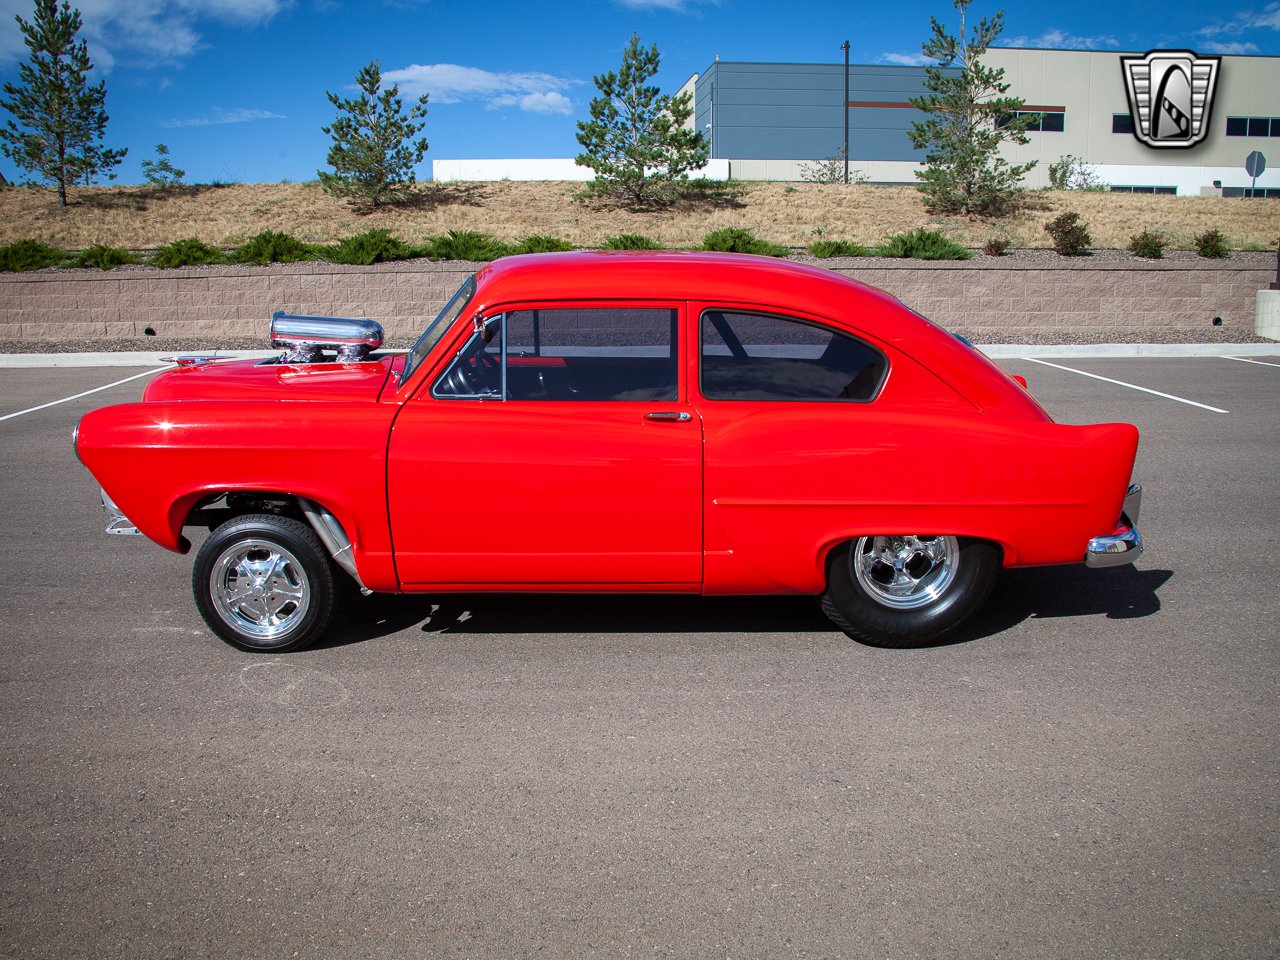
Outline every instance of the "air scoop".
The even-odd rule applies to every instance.
[[[379,323],[368,319],[293,315],[278,311],[273,314],[270,331],[272,347],[286,350],[285,362],[297,364],[326,362],[325,351],[336,351],[336,359],[340,364],[367,361],[369,353],[382,345],[384,338],[383,329]]]

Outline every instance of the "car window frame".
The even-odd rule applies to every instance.
[[[511,301],[487,306],[472,316],[470,323],[472,328],[449,353],[428,379],[427,396],[440,401],[465,400],[511,403],[568,403],[572,404],[595,403],[685,403],[688,396],[686,342],[687,302],[673,299],[637,298],[568,300],[564,299]],[[669,345],[676,379],[676,400],[557,399],[508,399],[506,321],[511,314],[528,311],[558,310],[611,309],[654,309],[674,312],[675,317]],[[502,396],[487,394],[462,395],[458,394],[437,395],[436,388],[447,376],[461,356],[473,345],[482,324],[502,316],[501,333],[503,340],[501,354]]]
[[[696,384],[698,400],[711,403],[830,403],[868,405],[878,401],[892,373],[892,362],[889,352],[871,339],[828,318],[819,318],[760,304],[740,304],[703,301],[690,303],[689,318],[692,361],[697,366],[690,379]],[[835,397],[827,398],[744,398],[712,397],[705,392],[703,382],[703,317],[712,312],[747,315],[796,323],[852,339],[883,359],[883,368],[876,386],[865,399]],[[725,344],[733,354],[733,347],[726,339]]]

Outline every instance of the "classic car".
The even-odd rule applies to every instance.
[[[892,648],[932,644],[954,631],[983,604],[1001,567],[1077,563],[1106,566],[1134,561],[1143,548],[1136,525],[1141,489],[1130,481],[1139,436],[1132,424],[1057,425],[1021,383],[973,348],[877,289],[818,267],[749,256],[684,253],[573,253],[518,256],[496,261],[466,279],[408,352],[381,352],[382,328],[371,320],[274,315],[270,359],[221,361],[184,357],[148,384],[141,402],[100,408],[83,416],[74,441],[79,458],[101,485],[111,531],[139,533],[171,551],[189,551],[185,528],[208,528],[192,568],[195,604],[212,631],[249,651],[297,651],[323,634],[346,587],[368,592],[634,592],[718,595],[810,594],[851,638]]]

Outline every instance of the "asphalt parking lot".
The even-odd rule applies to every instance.
[[[103,537],[96,483],[71,455],[70,429],[87,408],[137,398],[141,380],[17,416],[11,415],[143,372],[122,368],[0,370],[0,508],[7,586],[0,594],[0,709],[5,741],[0,797],[0,954],[16,957],[1120,957],[1275,957],[1280,950],[1277,670],[1280,614],[1274,560],[1280,550],[1280,357],[1004,362],[1062,422],[1126,420],[1139,425],[1145,555],[1134,568],[1006,571],[981,617],[951,645],[906,653],[873,649],[846,640],[806,598],[755,599],[516,597],[368,598],[319,649],[275,658],[241,654],[208,634],[189,597],[190,560],[135,538]]]

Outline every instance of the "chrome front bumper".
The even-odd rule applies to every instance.
[[[136,527],[120,510],[104,490],[100,490],[103,509],[107,518],[105,533],[113,535],[119,535],[142,536]]]
[[[1086,550],[1085,560],[1086,566],[1094,568],[1108,567],[1131,563],[1143,553],[1143,542],[1137,527],[1142,495],[1142,485],[1133,482],[1127,490],[1119,526],[1129,528],[1120,532],[1097,537],[1090,540]]]

